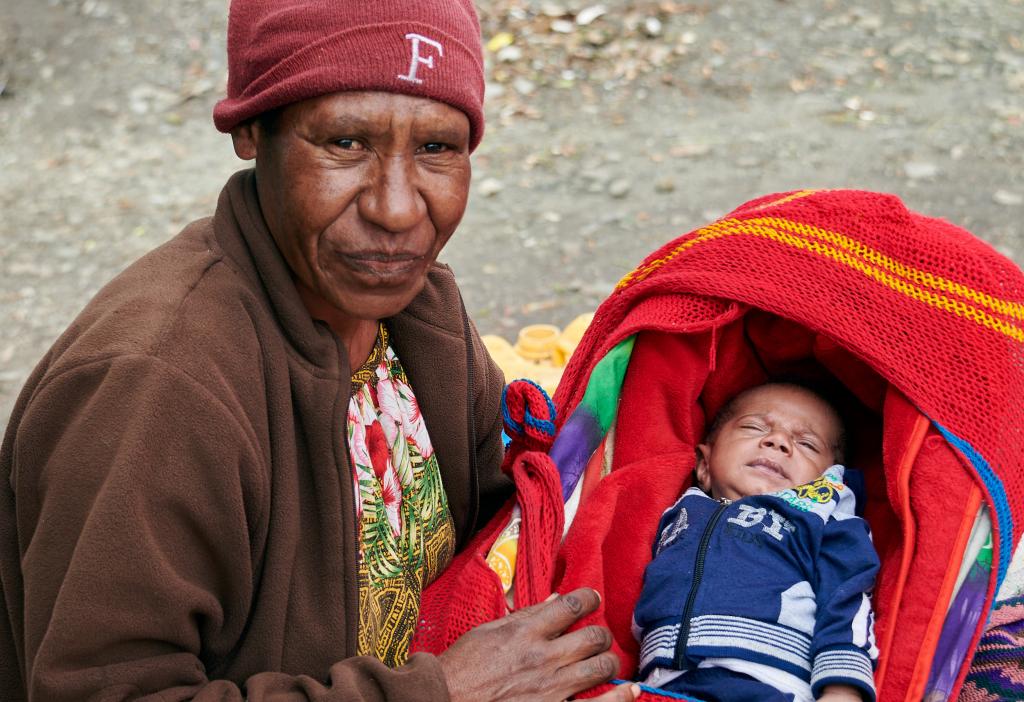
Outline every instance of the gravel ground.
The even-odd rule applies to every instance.
[[[471,313],[482,331],[512,338],[520,325],[536,321],[563,323],[596,306],[620,278],[654,247],[762,193],[806,187],[855,187],[898,193],[911,208],[964,225],[1021,265],[1024,255],[1024,0],[864,0],[855,4],[833,0],[726,0],[705,3],[497,0],[479,2],[488,56],[488,132],[474,159],[474,190],[467,217],[443,256],[459,273]],[[171,4],[121,0],[6,0],[0,8],[0,404],[0,427],[5,425],[17,392],[36,361],[92,294],[120,269],[195,218],[209,214],[226,176],[242,166],[208,116],[225,82],[225,0],[180,0]]]

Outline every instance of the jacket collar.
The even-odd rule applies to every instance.
[[[302,303],[293,281],[291,271],[276,245],[263,216],[256,189],[255,173],[252,168],[234,174],[223,189],[215,211],[213,224],[217,240],[234,266],[254,284],[254,288],[263,290],[283,333],[296,351],[309,363],[319,368],[337,372],[346,366],[339,364],[339,348],[327,326],[314,321]]]

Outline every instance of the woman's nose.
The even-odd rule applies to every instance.
[[[399,233],[408,231],[421,221],[426,213],[426,205],[416,185],[414,172],[410,163],[404,159],[386,158],[381,161],[358,199],[359,212],[363,219],[391,233]]]

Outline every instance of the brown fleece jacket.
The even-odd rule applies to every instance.
[[[352,476],[345,437],[350,380],[345,349],[329,328],[308,315],[261,215],[252,171],[242,171],[227,182],[213,219],[198,221],[119,275],[97,295],[38,365],[17,402],[0,454],[0,602],[0,699],[51,702],[67,700],[448,700],[448,692],[437,659],[419,653],[397,671],[355,654],[357,625],[356,537]],[[387,321],[395,348],[410,378],[435,447],[460,543],[507,497],[509,485],[500,472],[500,374],[469,324],[450,270],[436,265],[424,290],[404,312]]]

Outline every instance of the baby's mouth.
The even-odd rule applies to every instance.
[[[760,457],[747,464],[748,467],[774,474],[778,477],[782,478],[786,478],[785,473],[780,465],[776,462],[767,458]]]

